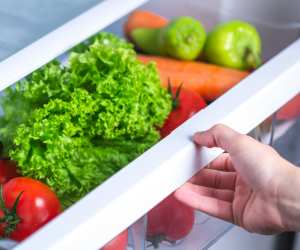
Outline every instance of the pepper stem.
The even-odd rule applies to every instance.
[[[245,53],[245,60],[247,68],[247,69],[254,70],[258,68],[261,64],[261,59],[259,55],[251,50],[250,48],[246,48]]]

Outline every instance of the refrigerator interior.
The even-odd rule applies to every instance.
[[[194,16],[202,22],[208,31],[218,23],[224,21],[238,18],[253,23],[261,34],[263,42],[263,57],[266,62],[284,48],[293,42],[299,35],[299,27],[295,21],[292,26],[289,21],[276,20],[283,25],[272,25],[274,22],[274,16],[269,20],[262,20],[257,16],[245,13],[241,16],[242,5],[235,2],[235,6],[230,5],[230,1],[215,0],[209,1],[177,0],[152,0],[139,8],[151,10],[169,18],[184,15]],[[165,250],[169,249],[184,250],[205,249],[210,247],[227,232],[233,228],[231,224],[208,216],[201,213],[197,213],[196,222],[191,233],[184,239],[170,246],[169,243],[162,244],[159,249]],[[0,53],[2,48],[10,47],[10,49],[4,49],[0,57],[5,58],[12,54],[66,21],[93,6],[100,1],[86,1],[83,5],[83,1],[75,1],[68,15],[62,15],[57,19],[53,21],[52,26],[50,24],[42,27],[42,31],[36,30],[30,38],[24,37],[24,43],[16,44],[10,42],[11,40],[3,42],[4,46],[0,46]],[[145,240],[145,232],[146,218],[142,218],[130,228],[129,243],[129,249],[154,249]],[[122,26],[127,17],[126,16],[121,18],[103,30],[115,33],[121,36],[123,35]],[[281,128],[275,131],[275,137],[284,136],[287,130],[291,127],[289,122],[281,122],[276,125]],[[265,142],[268,142],[270,134],[269,128],[265,136]],[[59,57],[62,61],[69,55],[64,53]],[[25,249],[26,241],[25,244],[21,244],[16,249]],[[23,8],[32,7],[36,2],[32,1],[27,7],[23,6]],[[47,1],[52,7],[55,6],[56,2]],[[66,0],[64,7],[69,8],[68,4]],[[28,17],[25,17],[26,21],[30,21]],[[97,22],[96,18],[90,22]],[[50,18],[52,13],[47,12]],[[6,6],[1,6],[0,11],[2,7],[4,10]],[[9,33],[5,38],[10,37]],[[16,11],[15,16],[19,15]],[[123,216],[126,216],[125,211]]]
[[[207,30],[211,29],[218,23],[230,20],[237,19],[247,21],[255,25],[262,37],[263,53],[263,59],[267,61],[298,38],[300,34],[300,14],[297,12],[291,12],[291,8],[285,7],[285,13],[289,13],[289,16],[283,14],[278,17],[278,10],[280,2],[265,1],[263,4],[259,1],[252,1],[248,3],[238,3],[234,1],[224,1],[220,0],[212,1],[178,1],[174,8],[169,8],[175,2],[171,0],[160,1],[156,0],[152,0],[140,8],[153,11],[163,16],[170,18],[185,15],[193,16],[201,21]],[[256,247],[265,250],[273,249],[275,245],[275,236],[269,236],[253,235],[237,227],[233,228],[230,224],[216,219],[198,212],[195,224],[191,233],[183,240],[172,246],[166,243],[158,248],[163,250],[172,249],[184,250],[203,249],[221,249],[222,246],[229,249],[239,249],[246,241],[250,250]],[[300,130],[295,129],[295,120],[291,121],[282,122],[274,120],[275,126],[275,148],[287,158],[296,164],[292,155],[299,155],[300,147],[292,149],[280,146],[283,140],[287,144],[292,142],[292,137],[287,136],[286,139],[282,139],[290,128],[293,130],[290,133],[296,133]],[[123,24],[127,17],[127,15],[104,30],[123,36]],[[263,142],[268,144],[270,139],[270,130],[263,134]],[[228,241],[224,235],[231,230]],[[216,244],[221,237],[222,239],[219,244]],[[295,2],[291,6],[300,4]],[[252,10],[247,9],[252,5]],[[148,247],[150,250],[155,248]],[[263,13],[257,13],[258,10]]]
[[[0,61],[1,61],[34,42],[48,33],[54,30],[63,24],[91,8],[100,2],[99,0],[88,0],[82,1],[78,0],[72,1],[63,0],[43,1],[44,2],[33,0],[24,1],[12,0],[6,0],[1,2],[0,9],[0,28],[3,33],[0,39]]]

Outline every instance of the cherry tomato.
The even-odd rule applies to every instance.
[[[159,243],[165,240],[171,242],[179,240],[187,236],[192,229],[194,223],[195,217],[194,210],[179,201],[172,195],[171,195],[164,200],[151,210],[148,212],[147,219],[147,240],[151,242],[154,247],[158,247]]]
[[[17,170],[15,162],[5,159],[0,159],[0,184],[4,184],[5,183],[11,179],[18,176],[20,175],[17,172]]]
[[[103,247],[102,250],[125,250],[128,244],[128,230],[126,230],[117,236]]]
[[[0,218],[4,217],[8,220],[0,225],[0,234],[5,236],[5,230],[11,229],[8,237],[19,242],[23,240],[56,216],[60,213],[61,209],[60,203],[54,192],[46,185],[39,181],[25,177],[17,177],[7,182],[3,187],[2,194],[5,207],[0,209]],[[14,211],[14,204],[16,207]]]
[[[171,88],[169,84],[169,90],[172,94],[173,100],[173,109],[163,126],[160,130],[160,134],[163,139],[165,137],[184,122],[206,106],[204,99],[198,94],[189,90],[179,87],[172,87]]]

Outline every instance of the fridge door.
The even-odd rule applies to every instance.
[[[202,168],[223,152],[219,149],[197,149],[191,141],[191,136],[197,131],[207,129],[219,123],[225,124],[242,133],[248,133],[287,102],[300,92],[300,84],[297,80],[300,67],[300,40],[294,42],[298,33],[298,27],[293,27],[287,31],[295,34],[288,42],[292,44],[278,54],[279,49],[267,52],[264,56],[267,62],[239,84],[186,122],[167,137],[109,179],[26,240],[18,245],[15,249],[98,249],[119,233],[142,217],[152,208],[176,189]],[[121,17],[144,2],[136,0],[107,0],[102,2],[49,33],[0,62],[0,84],[2,90],[97,32],[113,22],[106,30],[121,34],[123,20]],[[225,1],[218,0],[210,1],[154,0],[142,7],[154,11],[171,18],[180,15],[191,15],[201,20],[208,29],[220,21],[237,17],[236,13],[221,9]],[[174,249],[198,249],[207,247],[232,227],[228,223],[200,214],[192,233]],[[263,35],[264,42],[267,43],[268,34],[272,33],[277,39],[281,38],[284,29],[279,31],[275,28],[250,18],[249,20],[255,24]],[[131,234],[132,242],[137,242],[137,249],[141,249],[145,246],[144,239],[140,240],[143,234],[143,222],[139,221],[134,227]],[[68,55],[64,54],[61,59]]]

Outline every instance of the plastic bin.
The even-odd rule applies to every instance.
[[[297,20],[290,25],[286,22],[281,26],[271,18],[263,20],[242,8],[244,3],[225,0],[196,1],[190,0],[154,0],[140,7],[144,9],[152,10],[169,18],[181,15],[189,15],[198,18],[208,30],[218,23],[226,20],[239,18],[255,24],[262,35],[264,47],[265,66],[255,72],[240,85],[230,91],[211,105],[203,112],[191,119],[173,133],[86,196],[56,219],[44,227],[27,240],[17,246],[16,249],[95,249],[100,247],[123,229],[134,223],[130,230],[130,237],[129,249],[152,249],[145,240],[145,231],[146,219],[140,219],[146,212],[187,180],[199,169],[199,165],[204,166],[222,152],[218,149],[195,151],[188,137],[199,129],[205,129],[218,122],[222,122],[231,126],[241,132],[247,133],[268,117],[281,106],[298,93],[300,89],[300,83],[292,83],[296,78],[296,73],[300,68],[300,42],[296,43],[286,51],[267,63],[267,61],[296,39],[299,33],[299,28]],[[78,18],[57,29],[63,22],[87,10],[89,6],[95,5],[97,1],[88,1],[84,7],[80,1],[73,3],[82,5],[65,19],[61,19],[50,28],[46,25],[41,27],[42,32],[16,46],[11,46],[10,40],[4,45],[13,48],[6,54],[2,54],[2,58],[6,58],[8,54],[13,56],[0,62],[0,78],[3,82],[2,89],[59,55],[62,60],[68,55],[62,53],[106,26],[105,30],[122,35],[122,24],[126,18],[122,16],[145,1],[122,1],[108,0],[100,3],[93,9],[84,13]],[[159,249],[191,250],[207,248],[231,228],[231,224],[197,212],[197,218],[192,232],[184,239],[173,246],[163,243]],[[274,100],[268,102],[258,111],[259,101],[274,96]],[[287,82],[288,90],[283,93],[279,83]],[[157,183],[164,179],[170,180],[162,187],[158,187]],[[255,12],[261,8],[259,1],[253,1],[252,4],[260,7],[251,11]],[[175,164],[171,174],[167,168],[166,164]],[[49,32],[53,32],[32,44],[28,44]],[[95,205],[95,201],[100,199],[105,196],[106,201]],[[33,7],[36,2],[31,0],[31,5],[25,5],[21,8]],[[135,196],[137,200],[134,208],[130,206]],[[25,65],[28,55],[32,55],[31,61]],[[97,15],[106,12],[110,18]],[[48,45],[48,51],[43,51],[44,45]],[[13,71],[17,71],[16,76],[10,77]],[[38,16],[37,24],[44,16]],[[143,165],[138,169],[134,169],[135,165]],[[160,155],[163,148],[166,155]],[[66,4],[63,11],[67,11],[68,6]],[[244,114],[246,110],[250,112],[248,116]],[[126,204],[121,212],[121,204]],[[170,158],[175,152],[177,157]],[[74,34],[69,38],[66,34]],[[112,221],[105,220],[108,216]],[[5,10],[5,4],[0,9]],[[29,21],[28,15],[24,20]],[[151,164],[146,166],[149,159]],[[14,17],[12,23],[18,19]],[[295,53],[299,55],[297,61]],[[120,193],[115,192],[120,189]],[[144,197],[146,192],[148,197]],[[73,33],[78,30],[77,34]]]

